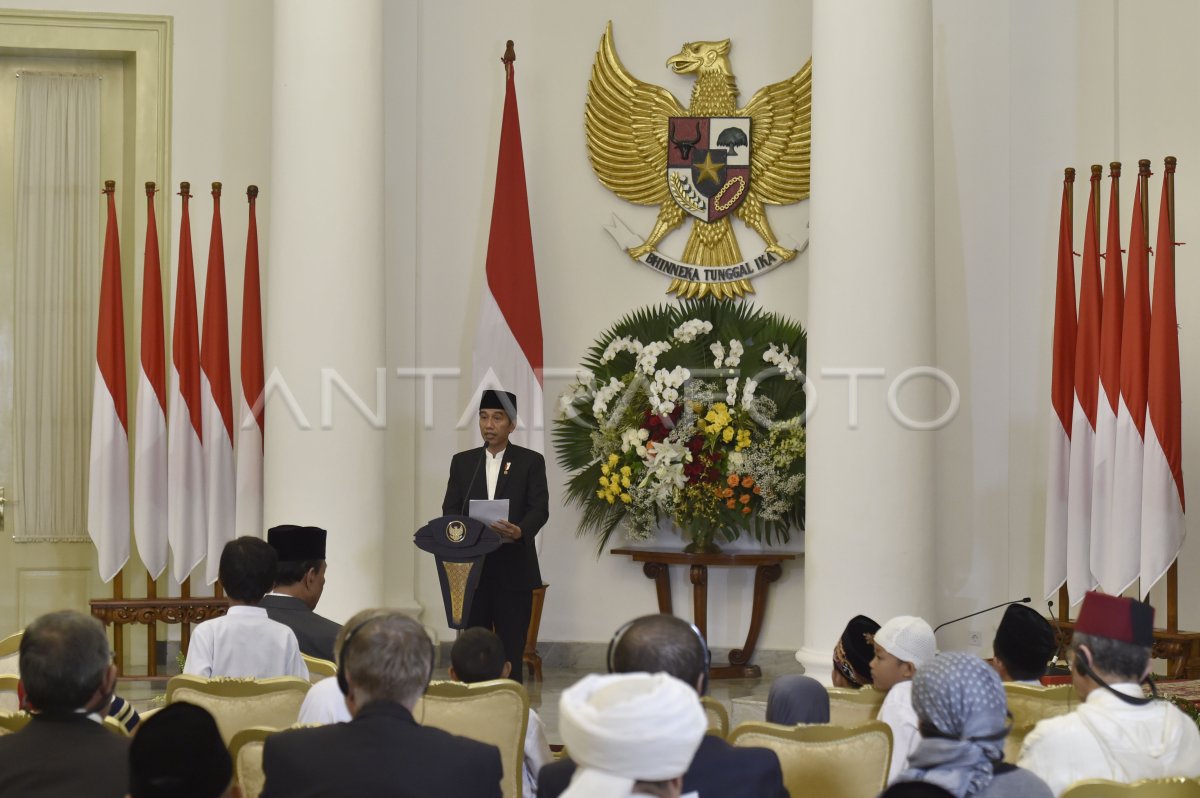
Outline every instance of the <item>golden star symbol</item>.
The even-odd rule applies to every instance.
[[[706,152],[704,163],[694,163],[693,166],[699,170],[699,175],[696,181],[697,185],[703,182],[707,179],[719,185],[719,174],[722,164],[713,162],[711,158],[711,151]]]

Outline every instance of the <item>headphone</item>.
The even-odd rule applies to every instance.
[[[338,662],[335,678],[340,691],[345,697],[349,692],[349,685],[346,665],[351,641],[362,628],[374,621],[389,616],[385,615],[375,615],[360,622],[347,633],[339,653]],[[426,679],[426,684],[432,679],[436,664],[436,651],[431,642],[431,653],[429,673]]]
[[[708,690],[709,673],[711,666],[711,652],[703,636],[694,623],[687,623],[688,628],[693,632],[703,654],[703,667],[699,691],[700,695],[706,695]],[[610,674],[615,672],[614,663],[614,653],[624,635],[639,619],[633,619],[620,626],[614,634],[607,648],[606,661],[607,670]]]
[[[1148,677],[1143,682],[1149,682],[1151,691],[1153,697],[1143,697],[1131,696],[1118,691],[1113,688],[1097,674],[1090,664],[1091,652],[1087,651],[1087,656],[1083,656],[1083,649],[1076,649],[1076,654],[1073,658],[1072,668],[1074,672],[1083,677],[1089,678],[1125,702],[1135,706],[1142,706],[1150,703],[1158,697],[1157,689],[1152,679]]]

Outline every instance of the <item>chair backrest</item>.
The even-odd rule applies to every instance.
[[[167,703],[186,702],[201,706],[212,714],[227,746],[238,731],[254,726],[263,726],[280,729],[289,727],[297,722],[300,707],[311,684],[308,680],[290,676],[259,680],[249,679],[212,679],[189,675],[179,675],[171,678],[167,685]]]
[[[28,713],[22,712],[0,712],[0,735],[15,733],[21,729],[30,721],[31,717]]]
[[[732,730],[728,738],[734,746],[768,748],[777,754],[782,768],[785,785],[792,796],[811,795],[826,798],[874,798],[886,785],[891,756],[892,735],[887,723],[873,721],[851,728],[820,725],[790,726],[768,723],[743,723]]]
[[[259,798],[265,784],[265,775],[263,771],[263,748],[266,738],[279,730],[268,727],[256,726],[243,729],[236,733],[228,745],[237,780],[241,788],[244,798]]]
[[[1175,778],[1147,779],[1130,784],[1125,784],[1107,780],[1086,780],[1078,782],[1068,787],[1060,798],[1200,798],[1200,780],[1179,777]]]
[[[0,640],[0,675],[19,675],[19,647],[23,634],[22,630]]]
[[[708,723],[707,734],[725,738],[729,735],[729,716],[723,704],[719,701],[709,696],[702,696],[701,701]]]
[[[511,680],[503,679],[470,684],[446,681],[431,682],[425,694],[415,707],[414,716],[420,723],[496,746],[500,752],[503,768],[502,786],[504,798],[521,798],[525,734],[529,716],[529,698],[523,686]]]
[[[13,713],[17,712],[19,708],[18,689],[19,677],[12,674],[4,674],[0,676],[0,712]]]
[[[1012,683],[1004,683],[1008,708],[1013,717],[1011,730],[1005,742],[1005,761],[1017,762],[1025,738],[1040,720],[1069,713],[1080,703],[1073,686],[1069,684],[1049,687]]]
[[[854,727],[875,720],[887,693],[868,686],[860,689],[832,687],[828,688],[830,707],[830,724],[842,727]]]
[[[337,669],[337,665],[332,661],[310,656],[306,654],[301,654],[309,673],[309,678],[310,682],[315,683],[325,678],[336,675]]]

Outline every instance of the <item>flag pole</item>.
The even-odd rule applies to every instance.
[[[1167,632],[1178,632],[1178,555],[1169,568],[1167,574]],[[1167,156],[1164,160],[1164,186],[1168,200],[1168,222],[1172,246],[1175,246],[1175,213],[1174,190],[1174,175],[1177,163],[1176,156]]]
[[[121,624],[113,624],[113,644],[115,659],[118,669],[118,674],[123,673],[123,630]],[[123,569],[117,572],[113,578],[113,599],[124,599],[123,576]],[[102,192],[105,196],[115,194],[116,181],[109,179],[104,181],[104,188]]]
[[[147,624],[147,676],[153,676],[157,675],[157,654],[156,650],[157,636],[157,622],[152,621]],[[157,598],[157,584],[147,568],[145,576],[146,584],[146,598],[150,599]],[[148,204],[152,207],[157,191],[155,181],[146,181],[145,186]]]
[[[1151,160],[1143,158],[1138,160],[1139,171],[1138,176],[1138,193],[1142,199],[1141,206],[1141,218],[1140,222],[1146,247],[1149,248],[1149,214],[1148,181],[1151,174],[1150,168]],[[1168,597],[1170,594],[1170,577],[1168,573]],[[1141,580],[1139,576],[1139,594],[1141,591]],[[1168,600],[1168,616],[1170,616],[1170,604]],[[1171,621],[1168,617],[1168,625]],[[1134,255],[1131,250],[1130,255]]]
[[[1073,221],[1073,193],[1075,173],[1075,169],[1067,166],[1064,170],[1064,179],[1068,217]],[[1058,590],[1059,620],[1064,623],[1069,621],[1069,595],[1065,580]]]

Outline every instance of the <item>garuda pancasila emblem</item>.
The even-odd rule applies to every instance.
[[[745,107],[737,108],[738,89],[728,59],[730,40],[689,42],[665,64],[676,73],[696,76],[689,107],[685,110],[667,89],[640,81],[628,73],[615,52],[610,21],[601,40],[589,83],[585,122],[590,162],[601,183],[623,199],[636,204],[661,206],[653,230],[644,241],[617,220],[610,231],[633,258],[674,278],[666,291],[685,297],[740,297],[753,291],[749,279],[795,257],[796,251],[780,244],[768,223],[765,206],[792,204],[809,195],[811,91],[811,60],[791,78],[759,89]],[[680,263],[654,251],[660,241],[690,215],[695,218]],[[729,217],[736,216],[763,239],[767,247],[761,255],[743,259]]]

